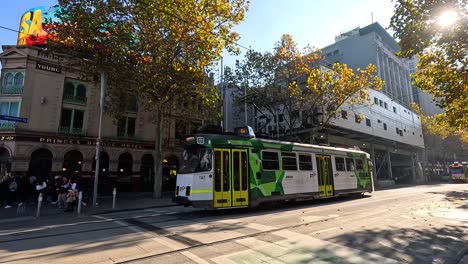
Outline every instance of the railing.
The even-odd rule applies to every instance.
[[[85,136],[86,134],[85,130],[82,128],[77,128],[63,127],[59,127],[58,132],[60,134],[68,135]]]
[[[81,96],[69,95],[65,94],[63,97],[63,101],[66,102],[82,104],[86,104],[87,99],[86,98],[86,97]]]
[[[11,131],[15,130],[15,129],[17,125],[17,123],[13,122],[0,122],[0,131]]]
[[[20,86],[2,86],[0,92],[1,90],[1,94],[23,94],[23,90],[24,86],[22,85]]]

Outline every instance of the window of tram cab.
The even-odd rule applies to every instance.
[[[346,163],[347,171],[351,172],[355,171],[355,169],[354,160],[351,158],[346,158]]]
[[[335,157],[335,162],[336,170],[339,171],[346,171],[345,164],[345,159],[341,157]]]
[[[212,168],[212,150],[208,148],[187,147],[184,151],[182,155],[183,159],[182,165],[180,169],[180,173],[188,173],[201,172],[210,171]]]
[[[361,170],[365,169],[363,167],[363,160],[361,159],[357,159],[355,160],[356,162],[356,170]]]

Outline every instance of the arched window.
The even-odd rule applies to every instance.
[[[17,87],[23,87],[24,81],[24,77],[23,73],[20,72],[16,74],[14,78],[14,86]]]
[[[4,148],[0,148],[0,177],[3,177],[6,173],[10,172],[11,167],[10,160],[10,155],[7,149]]]
[[[29,165],[29,172],[30,176],[35,176],[37,180],[38,179],[42,179],[44,180],[48,178],[50,174],[52,167],[52,160],[53,156],[51,152],[47,149],[42,148],[35,151],[31,154],[31,157]]]
[[[4,83],[5,87],[9,87],[8,88],[13,86],[13,80],[14,78],[12,73],[6,73],[4,77]]]
[[[154,183],[154,160],[152,155],[150,154],[146,154],[141,158],[140,174],[142,186],[141,190],[147,192],[151,192],[153,191]]]
[[[64,86],[63,96],[63,100],[66,102],[84,104],[86,103],[86,87],[84,84],[78,83],[75,81],[66,80]]]
[[[80,176],[82,171],[82,168],[83,156],[80,151],[75,150],[71,150],[65,154],[63,164],[63,174],[68,176],[75,177]]]
[[[131,154],[127,152],[120,155],[118,162],[118,166],[117,177],[118,175],[117,184],[117,189],[124,192],[126,191],[130,191],[131,189],[131,176],[133,172],[132,167],[133,169],[133,159]]]

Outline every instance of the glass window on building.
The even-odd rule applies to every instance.
[[[355,117],[355,122],[357,123],[361,123],[361,119],[360,115],[356,114]]]
[[[395,106],[393,108],[393,112],[396,113],[397,113],[397,110]]]
[[[119,118],[117,126],[117,136],[120,137],[134,137],[135,135],[136,127],[135,129],[136,123],[136,117],[125,116],[120,118]]]
[[[374,97],[374,102],[377,106],[378,105],[379,99],[376,97]]]
[[[367,118],[366,119],[366,125],[370,127],[371,125],[371,120]]]
[[[19,115],[19,107],[20,103],[19,102],[15,102],[3,101],[4,102],[0,102],[0,114],[3,115],[18,117]],[[0,129],[4,130],[6,129],[7,130],[12,129],[16,127],[16,122],[7,121],[3,120],[0,120]]]
[[[77,81],[71,80],[66,80],[64,86],[63,97],[63,101],[71,103],[74,103],[85,104],[87,100],[86,95],[86,86],[83,84]]]
[[[3,83],[5,87],[11,87],[13,86],[14,78],[13,74],[11,73],[6,73],[4,77],[4,81]]]
[[[24,83],[24,77],[23,73],[19,72],[15,74],[14,81],[14,86],[17,87],[23,87]]]
[[[341,110],[341,117],[344,119],[348,119],[347,115],[348,115],[347,111],[343,110]]]
[[[385,123],[383,123],[383,126],[384,130],[387,130],[387,124]]]
[[[59,132],[61,133],[70,134],[79,134],[83,133],[84,129],[84,112],[83,110],[62,108],[61,117]]]

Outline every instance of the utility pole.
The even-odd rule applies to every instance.
[[[102,71],[101,74],[101,79],[100,100],[99,125],[98,133],[98,137],[96,143],[96,152],[95,156],[96,160],[95,173],[94,183],[93,194],[93,202],[92,207],[96,206],[97,199],[98,181],[100,170],[100,152],[102,129],[102,119],[104,108],[104,102],[105,92],[107,80],[107,76],[106,72]]]

